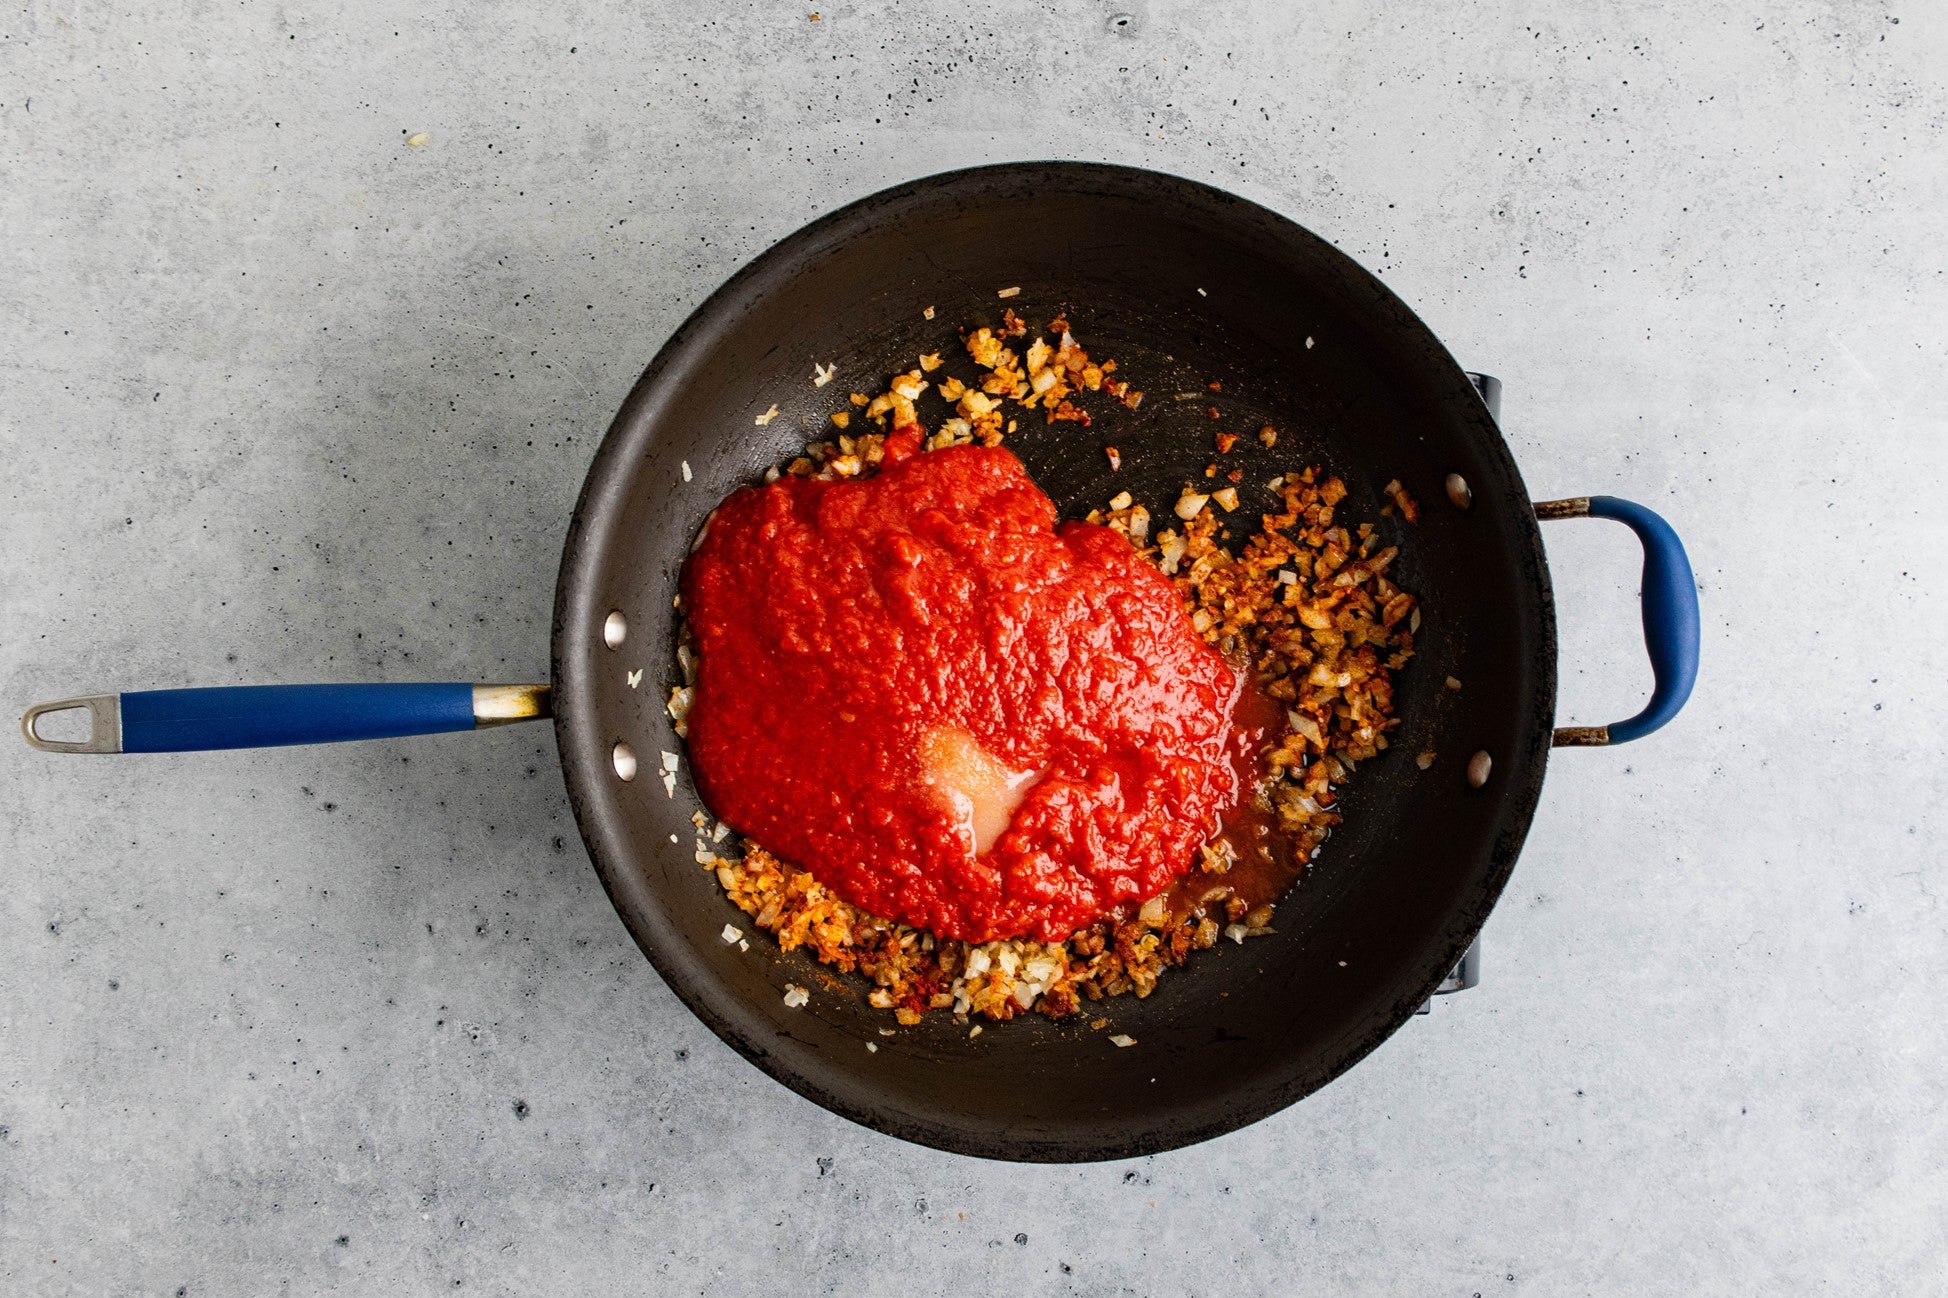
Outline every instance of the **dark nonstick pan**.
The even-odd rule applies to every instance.
[[[1247,1125],[1318,1089],[1371,1051],[1420,1007],[1475,936],[1503,888],[1532,819],[1551,743],[1616,743],[1654,730],[1679,709],[1695,675],[1699,623],[1689,567],[1670,529],[1646,509],[1602,497],[1533,506],[1481,393],[1423,324],[1376,279],[1326,243],[1270,211],[1201,183],[1121,167],[1043,162],[960,171],[904,185],[834,212],[777,244],[720,288],[668,341],[632,391],[596,456],[568,530],[554,614],[552,686],[430,685],[274,687],[104,695],[31,709],[22,726],[36,746],[77,751],[155,751],[386,737],[553,713],[567,789],[592,858],[624,922],[671,987],[722,1038],[773,1077],[835,1112],[904,1139],[980,1156],[1049,1161],[1121,1158],[1189,1144]],[[1139,411],[1108,413],[1092,428],[1024,422],[1009,443],[1068,517],[1127,489],[1160,515],[1213,457],[1205,403],[1172,400],[1221,380],[1225,428],[1279,427],[1276,448],[1241,442],[1246,518],[1272,504],[1265,481],[1282,470],[1322,463],[1350,486],[1346,517],[1379,520],[1385,483],[1397,477],[1423,505],[1419,524],[1383,521],[1403,550],[1392,575],[1422,600],[1418,655],[1395,679],[1401,731],[1344,789],[1345,822],[1278,912],[1276,935],[1197,954],[1145,1000],[1114,998],[1096,1009],[1138,1044],[1120,1049],[1085,1023],[1026,1016],[973,1037],[942,1014],[883,1038],[891,1017],[760,934],[746,953],[718,936],[742,918],[692,856],[697,799],[684,765],[666,797],[660,754],[683,752],[663,705],[675,677],[673,596],[687,550],[709,508],[818,435],[849,389],[873,389],[920,353],[954,348],[956,326],[998,322],[1004,304],[1038,325],[1063,312],[1084,344],[1150,394]],[[1658,688],[1646,712],[1620,725],[1554,732],[1557,643],[1537,515],[1617,517],[1645,539],[1644,613]],[[65,707],[91,711],[91,734],[65,743],[45,737],[44,716]],[[815,989],[804,1009],[783,1003],[787,981]],[[815,389],[813,364],[837,364],[839,381]],[[1466,480],[1468,507],[1450,501],[1448,475]],[[1489,756],[1485,784],[1467,777],[1476,753]]]

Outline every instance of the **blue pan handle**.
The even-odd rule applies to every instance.
[[[79,697],[34,706],[22,718],[22,731],[29,745],[48,751],[94,753],[172,752],[262,747],[385,738],[465,730],[550,715],[548,685],[478,685],[467,683],[418,683],[412,684],[260,686],[147,691]],[[74,709],[88,712],[91,732],[86,740],[56,740],[38,733],[42,717]]]
[[[1581,517],[1607,518],[1624,523],[1637,535],[1645,551],[1641,588],[1641,611],[1645,640],[1656,683],[1648,705],[1633,718],[1606,726],[1557,728],[1553,740],[1554,746],[1599,746],[1628,742],[1650,734],[1672,720],[1689,698],[1698,672],[1701,635],[1700,613],[1692,569],[1681,541],[1663,517],[1641,505],[1615,497],[1599,496],[1538,503],[1535,507],[1537,518],[1545,520]]]

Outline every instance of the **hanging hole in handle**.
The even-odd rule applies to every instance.
[[[119,695],[102,695],[74,698],[36,705],[28,709],[22,718],[23,737],[30,746],[43,751],[77,753],[119,753],[121,749]]]
[[[41,742],[73,746],[86,744],[92,741],[94,729],[94,715],[87,707],[78,706],[32,714],[33,736]]]

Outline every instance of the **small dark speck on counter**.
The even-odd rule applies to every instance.
[[[530,1115],[530,1107],[524,1099],[516,1098],[513,1103],[512,1109],[517,1119],[524,1120]]]
[[[687,1049],[677,1049],[674,1053],[675,1057],[679,1061],[687,1060],[688,1054]]]
[[[349,1234],[341,1234],[335,1238],[336,1245],[340,1247],[348,1247],[350,1239]]]
[[[834,1159],[830,1157],[822,1157],[815,1160],[818,1170],[818,1175],[821,1179],[832,1171],[834,1164]]]
[[[1026,1233],[1017,1233],[1014,1237],[1014,1242],[1018,1245],[1026,1245],[1030,1239]]]
[[[120,984],[118,979],[111,978],[107,982],[108,987],[111,991],[120,989]]]

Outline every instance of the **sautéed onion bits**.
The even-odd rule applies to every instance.
[[[730,900],[787,951],[803,946],[825,965],[870,979],[868,1001],[910,1026],[932,1011],[1003,1021],[1030,1009],[1057,1018],[1076,1015],[1086,1003],[1121,994],[1150,995],[1162,973],[1198,949],[1269,933],[1275,905],[1339,822],[1335,789],[1384,748],[1394,726],[1391,673],[1410,660],[1420,617],[1416,600],[1387,576],[1397,552],[1369,522],[1349,527],[1334,516],[1347,491],[1341,480],[1308,467],[1270,479],[1281,505],[1235,553],[1221,544],[1223,516],[1236,507],[1237,470],[1222,475],[1225,487],[1206,492],[1187,484],[1161,531],[1144,505],[1121,491],[1086,519],[1116,531],[1173,582],[1195,631],[1249,679],[1235,718],[1235,769],[1249,795],[1175,883],[1137,908],[1105,917],[1061,940],[960,941],[865,912],[758,844],[718,832],[697,840],[696,860],[715,874]],[[979,379],[929,378],[942,366],[939,353],[926,354],[875,396],[855,392],[831,418],[836,434],[768,474],[827,480],[872,475],[883,462],[888,429],[920,428],[924,449],[1000,444],[1020,413],[1090,427],[1095,419],[1073,399],[1097,391],[1134,410],[1144,395],[1116,376],[1115,361],[1091,359],[1060,316],[1019,351],[1007,344],[1031,332],[1010,307],[999,329],[962,330],[965,350],[981,371]],[[668,709],[683,736],[699,663],[685,624],[677,651],[682,682],[670,692]],[[1417,520],[1418,507],[1398,482],[1389,482],[1384,515]],[[952,412],[929,422],[918,408],[930,389]],[[1248,434],[1269,450],[1279,434],[1268,424]],[[1239,439],[1221,432],[1217,470]],[[858,415],[880,431],[848,431]],[[803,989],[793,986],[786,1003],[804,1005]]]

